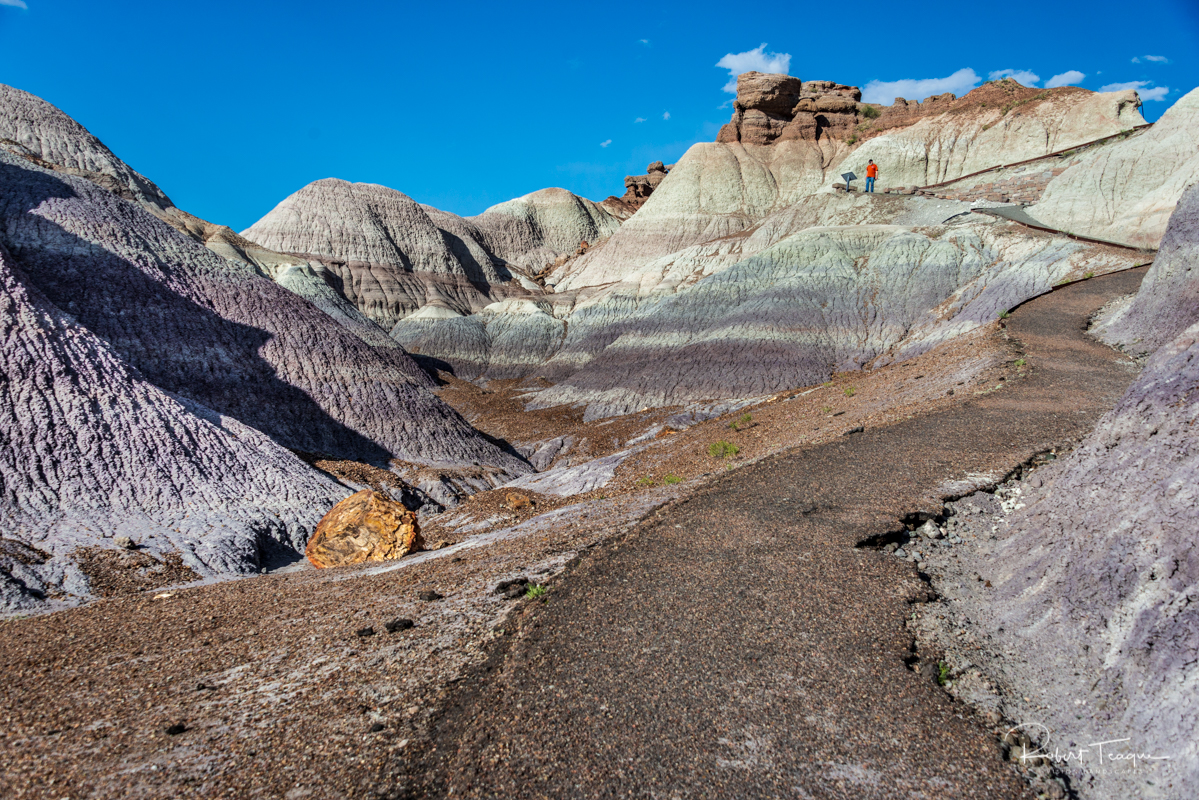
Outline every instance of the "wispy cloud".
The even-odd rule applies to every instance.
[[[600,148],[605,148],[609,146],[612,142],[612,141],[613,140],[609,139],[600,143]]]
[[[667,120],[671,119],[671,115],[669,111],[665,111],[667,112],[664,112],[662,118],[663,120]]]
[[[640,39],[639,42],[647,47],[650,46],[650,40],[646,39]]]
[[[27,4],[22,0],[0,0],[0,6],[9,6],[27,10]]]
[[[634,121],[635,124],[639,123],[643,123],[647,121],[646,118],[642,117],[636,117]]]
[[[987,80],[994,81],[1006,78],[1011,78],[1024,86],[1035,87],[1040,80],[1039,76],[1030,70],[1022,70],[1004,69],[990,72]]]
[[[977,86],[982,80],[971,68],[964,68],[944,78],[906,79],[887,81],[872,80],[864,87],[862,100],[867,103],[890,104],[897,96],[909,99],[921,100],[930,96],[950,92],[960,95],[964,94]]]
[[[1099,92],[1113,92],[1131,89],[1136,90],[1143,101],[1164,101],[1170,90],[1169,87],[1153,87],[1151,81],[1132,81],[1130,82],[1114,83],[1105,85],[1100,88]]]
[[[1076,85],[1086,77],[1085,73],[1077,70],[1069,70],[1065,72],[1054,76],[1044,83],[1044,88],[1057,88],[1063,86],[1069,86]]]
[[[791,55],[787,53],[775,53],[766,51],[767,43],[762,43],[759,47],[740,53],[728,53],[719,60],[715,66],[728,70],[731,78],[722,89],[727,92],[736,94],[736,77],[745,72],[754,71],[787,74],[789,69]]]
[[[1134,57],[1131,59],[1131,63],[1138,64],[1143,61],[1155,63],[1171,63],[1167,57],[1158,55],[1146,55],[1144,56]]]

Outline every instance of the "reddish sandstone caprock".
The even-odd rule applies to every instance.
[[[422,549],[424,545],[415,514],[401,504],[370,490],[362,490],[336,504],[321,520],[306,549],[306,558],[318,568],[395,559]]]

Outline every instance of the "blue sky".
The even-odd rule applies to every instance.
[[[181,209],[242,230],[303,184],[327,176],[385,184],[441,208],[465,215],[546,186],[561,186],[596,200],[623,192],[623,177],[658,159],[672,163],[694,142],[712,140],[731,112],[725,87],[732,69],[772,66],[804,79],[827,79],[862,86],[871,96],[919,98],[944,91],[962,92],[1005,69],[1092,88],[1135,83],[1151,98],[1143,110],[1151,121],[1199,81],[1199,1],[1145,0],[1134,7],[1109,0],[1065,0],[1035,7],[955,2],[859,2],[843,7],[797,3],[503,3],[207,0],[201,3],[79,0],[0,0],[0,81],[37,94],[70,113],[131,165],[158,183]]]

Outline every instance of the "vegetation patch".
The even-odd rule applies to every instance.
[[[708,449],[709,455],[715,458],[723,458],[735,456],[739,453],[739,446],[725,440],[721,440],[710,444]]]

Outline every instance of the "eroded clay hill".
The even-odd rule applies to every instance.
[[[0,232],[6,294],[11,313],[3,374],[7,415],[0,427],[3,442],[4,602],[13,607],[43,598],[78,599],[89,592],[75,564],[87,547],[124,535],[158,556],[180,558],[192,576],[248,571],[281,551],[301,549],[313,525],[346,490],[286,450],[402,468],[439,499],[500,484],[529,470],[528,465],[483,437],[431,392],[432,380],[394,342],[376,348],[321,309],[272,280],[252,263],[224,258],[145,209],[155,191],[77,126],[67,126],[61,153],[10,144],[0,155]],[[73,152],[81,166],[66,168],[46,156],[68,161]],[[40,141],[56,141],[43,126]]]
[[[732,120],[714,143],[697,144],[655,181],[641,207],[608,240],[552,270],[544,283],[554,291],[489,307],[465,319],[421,312],[398,321],[391,335],[404,346],[473,379],[530,377],[530,408],[583,403],[589,419],[700,399],[744,397],[827,380],[830,374],[906,358],[970,330],[1062,281],[1130,266],[1143,256],[1132,251],[1080,243],[978,213],[975,203],[912,195],[913,187],[1008,163],[1025,161],[1143,126],[1135,92],[1097,94],[1076,88],[1036,91],[1008,81],[987,85],[960,99],[943,96],[885,107],[862,104],[856,87],[749,72],[740,76]],[[868,157],[881,161],[889,194],[846,193],[833,187],[847,168],[862,173]]]
[[[287,198],[261,220],[244,232],[244,236],[272,249],[298,255],[320,264],[327,279],[362,311],[387,329],[427,305],[449,316],[470,314],[498,301],[541,291],[531,279],[560,257],[608,237],[619,227],[619,220],[601,206],[560,189],[547,189],[494,206],[477,217],[464,218],[420,204],[402,193],[382,186],[327,179],[312,183]]]

